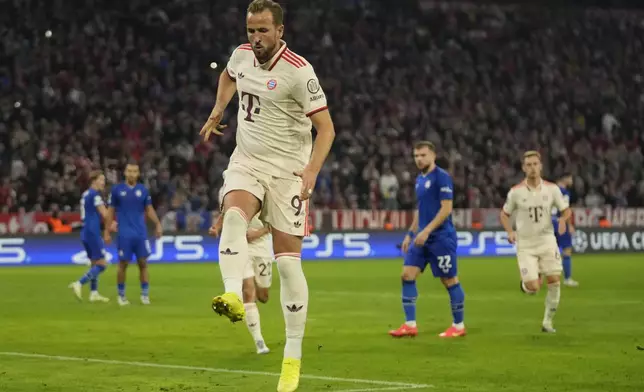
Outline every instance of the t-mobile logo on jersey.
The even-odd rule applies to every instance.
[[[258,115],[260,112],[260,108],[261,104],[260,101],[260,97],[256,95],[242,91],[241,94],[241,104],[242,110],[244,110],[247,114],[244,119],[245,121],[254,122],[252,118],[253,114]]]

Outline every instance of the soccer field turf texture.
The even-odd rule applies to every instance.
[[[447,293],[438,281],[424,275],[419,281],[418,321],[421,335],[414,339],[395,340],[386,334],[390,328],[398,327],[403,318],[400,296],[400,260],[375,261],[307,262],[304,266],[310,289],[309,321],[304,342],[303,375],[299,391],[432,391],[644,391],[644,352],[636,348],[644,345],[644,255],[574,256],[574,274],[581,283],[580,288],[563,288],[560,308],[555,323],[559,333],[553,336],[539,332],[545,292],[531,298],[520,293],[517,266],[513,258],[461,258],[460,273],[466,295],[465,315],[469,336],[454,340],[442,340],[436,335],[448,326],[451,318]],[[279,283],[276,269],[270,303],[260,306],[264,336],[272,353],[258,357],[244,323],[232,324],[210,310],[210,299],[223,290],[217,264],[211,264],[151,265],[151,307],[139,305],[138,272],[134,265],[129,271],[128,295],[132,305],[121,309],[117,304],[114,265],[101,277],[100,292],[113,300],[108,304],[78,303],[66,285],[85,271],[86,267],[0,267],[0,391],[275,391],[284,342],[283,319],[279,303]],[[19,356],[15,353],[40,354],[44,356]],[[429,385],[416,389],[402,384]],[[99,360],[79,361],[77,357]]]

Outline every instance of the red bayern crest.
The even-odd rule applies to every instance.
[[[277,86],[277,80],[273,79],[270,79],[266,84],[268,89],[270,90],[274,90]]]

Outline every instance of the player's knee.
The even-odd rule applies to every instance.
[[[564,248],[562,254],[563,252],[564,256],[566,256],[570,257],[572,254],[572,248],[568,247],[569,248]]]
[[[538,292],[540,288],[540,281],[538,280],[534,280],[526,282],[523,283],[524,291],[528,294],[534,294]]]
[[[147,259],[143,258],[142,259],[138,259],[137,262],[138,265],[140,270],[142,270],[147,269],[148,265],[147,264]]]
[[[416,280],[420,272],[420,270],[416,268],[412,267],[404,267],[401,276],[402,280],[407,281],[412,281]]]
[[[126,270],[129,264],[127,261],[119,261],[118,268],[119,266],[119,270]]]
[[[286,233],[273,228],[272,232],[273,242],[273,248],[276,255],[287,253],[293,253],[300,254],[302,247],[302,238],[297,236]]]
[[[233,190],[225,194],[223,200],[224,222],[224,226],[226,221],[226,217],[230,211],[235,210],[241,213],[247,223],[250,220],[246,217],[253,217],[260,209],[260,202],[254,195],[247,191],[243,190]]]
[[[107,267],[107,263],[105,259],[98,259],[100,260],[92,261],[93,266],[94,265],[97,265],[105,267]]]
[[[259,302],[263,303],[267,303],[269,299],[269,290],[266,288],[262,288],[258,287],[256,290],[256,297]]]
[[[231,207],[225,214],[223,220],[223,224],[224,232],[234,234],[235,240],[238,233],[244,233],[245,235],[248,226],[248,222],[247,216],[243,210],[236,207]]]
[[[285,287],[289,292],[303,295],[308,292],[307,281],[302,268],[300,259],[295,257],[280,257],[277,264],[280,277],[280,281],[283,287]]]
[[[560,275],[558,274],[556,275],[552,275],[546,276],[546,281],[548,284],[559,283],[560,281]]]
[[[441,281],[446,288],[450,288],[450,287],[454,286],[459,283],[458,277],[456,276],[452,277],[449,277],[441,278]]]

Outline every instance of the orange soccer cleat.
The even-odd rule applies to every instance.
[[[450,326],[447,330],[440,334],[439,335],[440,337],[445,338],[449,338],[462,337],[466,335],[466,329],[464,328],[458,328],[454,326]]]
[[[414,327],[410,326],[406,324],[402,324],[398,329],[389,331],[389,335],[390,335],[397,338],[410,336],[408,337],[414,337],[418,335],[418,328],[414,326]]]

